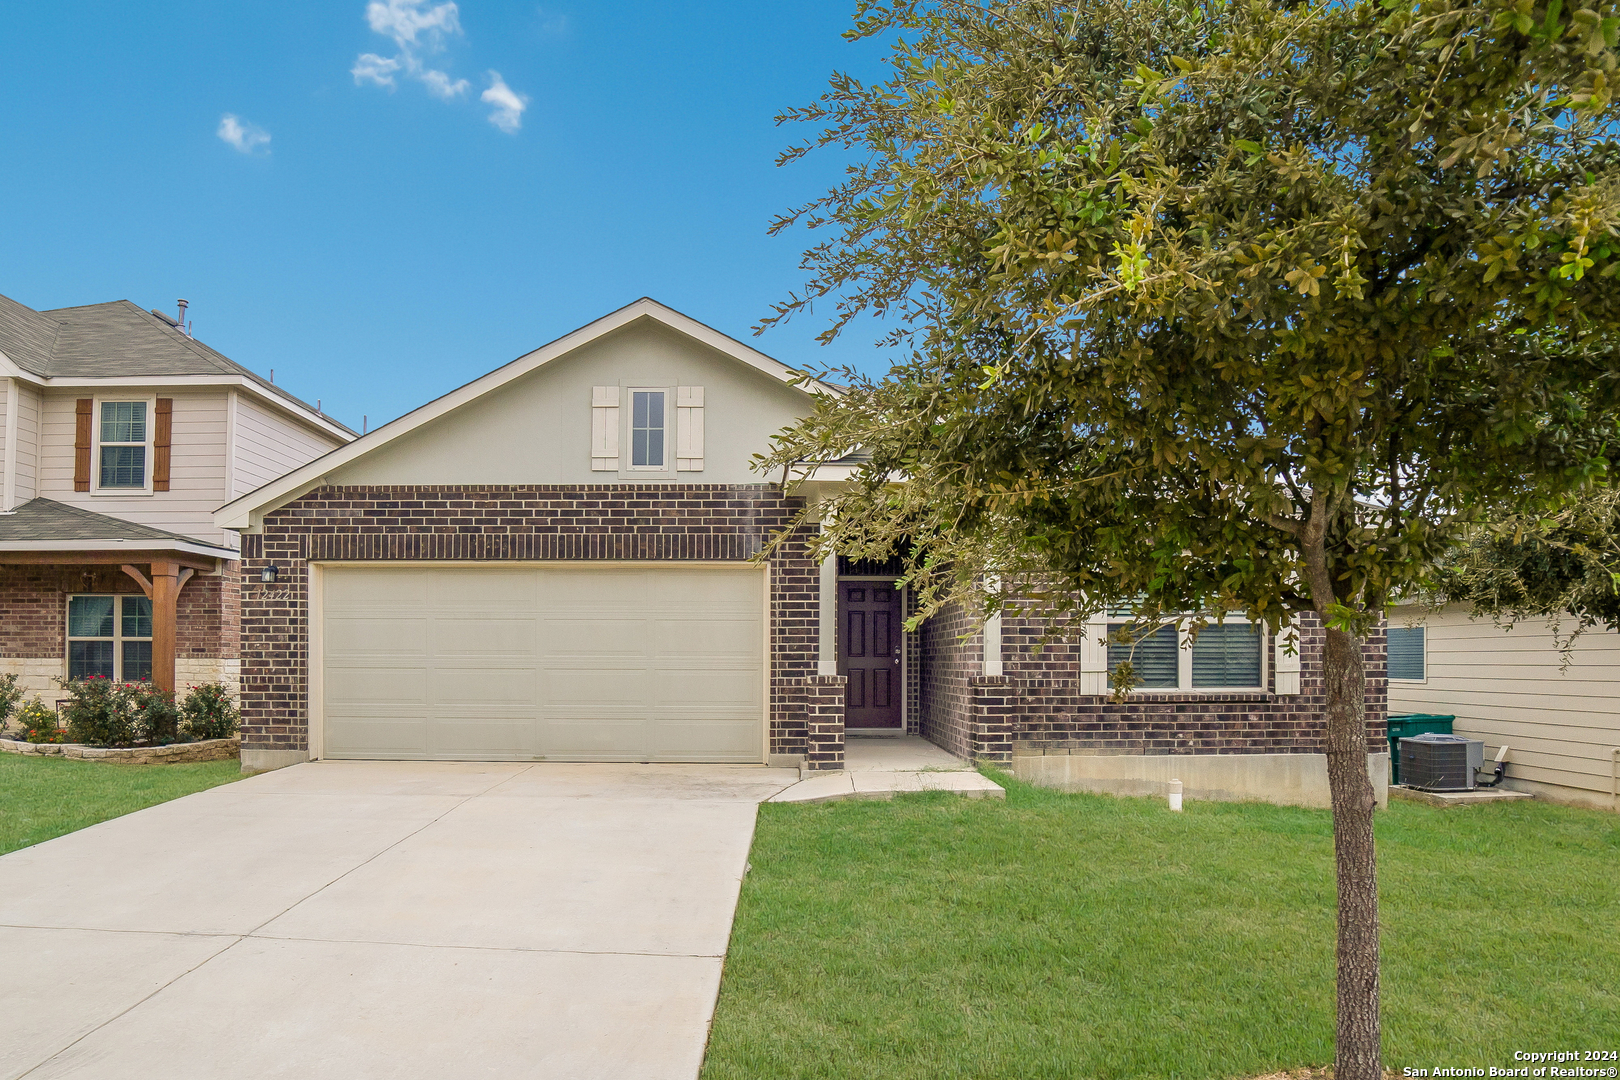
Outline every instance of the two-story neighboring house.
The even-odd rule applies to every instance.
[[[126,681],[149,680],[168,689],[214,680],[238,683],[240,590],[237,534],[213,525],[214,509],[351,440],[355,433],[188,335],[176,319],[121,301],[38,312],[0,295],[0,673],[19,672],[27,689],[48,701],[59,697],[58,679],[100,676]]]

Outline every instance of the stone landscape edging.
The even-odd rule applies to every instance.
[[[0,737],[0,752],[29,755],[50,756],[125,764],[172,764],[205,762],[238,758],[240,749],[240,736],[158,746],[120,748],[105,748],[74,744],[33,743]]]

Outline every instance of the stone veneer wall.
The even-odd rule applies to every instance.
[[[244,751],[307,751],[308,685],[307,564],[317,560],[534,561],[601,560],[744,561],[758,553],[771,536],[789,525],[801,505],[772,485],[616,484],[609,485],[371,486],[319,488],[265,517],[262,534],[244,536],[241,650]],[[770,755],[806,755],[807,681],[815,675],[819,610],[819,567],[807,556],[808,529],[789,539],[770,559]],[[274,563],[280,578],[274,585],[258,584],[260,569]]]
[[[0,566],[0,673],[19,673],[26,691],[51,704],[63,696],[54,680],[66,676],[66,599],[71,593],[140,594],[140,587],[116,566]],[[217,575],[194,574],[179,596],[176,659],[177,686],[183,694],[186,687],[202,681],[223,680],[234,692],[240,621],[240,564],[231,562]]]
[[[1269,662],[1266,692],[1137,694],[1125,703],[1079,692],[1079,644],[1054,635],[1049,641],[1045,621],[1007,613],[1002,628],[1004,677],[998,679],[979,676],[982,648],[978,635],[961,644],[956,640],[970,624],[963,611],[944,612],[923,630],[925,662],[923,734],[946,749],[965,757],[1010,762],[1012,752],[1154,754],[1321,753],[1324,728],[1321,652],[1325,631],[1309,612],[1301,618],[1301,694],[1278,696]],[[1386,752],[1387,689],[1384,635],[1380,628],[1363,646],[1367,665],[1366,723],[1368,752]]]

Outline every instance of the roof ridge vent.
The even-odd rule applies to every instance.
[[[179,324],[175,318],[157,309],[150,309],[150,313],[157,317],[172,327],[178,328]]]

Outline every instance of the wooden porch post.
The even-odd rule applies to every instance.
[[[176,688],[177,603],[181,583],[179,563],[165,561],[154,561],[150,564],[153,619],[152,659],[152,680],[155,687],[173,693]]]

